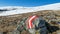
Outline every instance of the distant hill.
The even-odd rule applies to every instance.
[[[0,7],[1,11],[2,9],[3,11],[4,12],[0,13],[0,16],[6,16],[10,15],[19,14],[26,13],[39,11],[46,10],[60,10],[60,3],[56,3],[52,4],[46,5],[33,7],[29,7],[17,6],[12,6]]]

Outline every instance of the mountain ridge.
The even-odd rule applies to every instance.
[[[39,11],[44,10],[60,10],[60,3],[56,3],[52,4],[40,6],[32,7],[25,7],[13,6],[1,7],[0,9],[6,9],[11,11],[7,11],[0,13],[0,16],[5,16],[17,14],[21,14],[26,13]],[[13,10],[14,9],[16,10]]]

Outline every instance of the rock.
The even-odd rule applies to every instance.
[[[3,32],[0,32],[0,34],[3,34]]]

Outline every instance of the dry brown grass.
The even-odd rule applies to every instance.
[[[2,31],[2,32],[9,32],[12,31],[16,29],[18,23],[20,22],[21,19],[25,17],[28,17],[32,15],[39,15],[39,16],[43,15],[44,18],[45,18],[46,21],[50,19],[46,19],[46,17],[44,16],[51,15],[49,14],[50,12],[51,14],[55,13],[57,15],[55,16],[57,18],[59,17],[60,18],[60,10],[55,11],[55,10],[43,10],[43,11],[38,11],[38,12],[30,12],[30,13],[24,13],[24,14],[16,14],[16,15],[10,15],[10,16],[0,16],[0,31]],[[16,22],[16,24],[11,24],[10,26],[9,23],[13,23]],[[52,33],[55,34],[56,32]],[[59,33],[60,31],[58,31]],[[57,26],[60,27],[60,26]],[[58,24],[59,25],[59,24]]]

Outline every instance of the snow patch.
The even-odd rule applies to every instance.
[[[2,7],[0,7],[0,9],[6,9],[11,11],[7,11],[0,13],[0,16],[6,16],[10,15],[19,14],[31,12],[34,12],[44,10],[60,10],[60,3],[54,3],[56,4],[51,4],[42,6],[32,7],[26,7],[14,6]],[[14,10],[11,9],[16,9]]]

